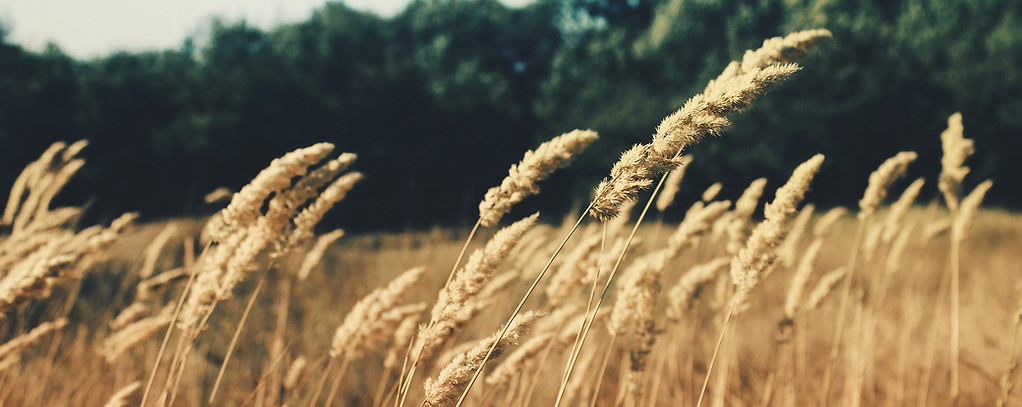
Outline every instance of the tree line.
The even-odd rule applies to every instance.
[[[367,177],[328,219],[356,229],[396,228],[471,224],[479,200],[529,148],[573,128],[592,128],[602,137],[571,166],[548,181],[542,194],[522,208],[556,214],[581,206],[624,148],[647,140],[660,120],[699,91],[729,63],[767,38],[809,28],[828,28],[835,38],[804,61],[804,72],[739,115],[725,137],[698,145],[681,194],[691,199],[712,182],[724,183],[723,197],[736,197],[750,181],[763,175],[778,185],[797,163],[818,152],[830,156],[811,192],[814,203],[854,205],[876,165],[901,150],[916,150],[920,157],[909,174],[935,180],[941,155],[939,136],[950,113],[963,112],[966,137],[976,140],[977,153],[969,162],[977,180],[996,178],[987,202],[1017,208],[1012,175],[1021,173],[1022,95],[1022,3],[1011,0],[540,0],[523,8],[509,8],[495,0],[416,0],[390,19],[349,8],[341,2],[326,4],[304,21],[265,30],[244,23],[212,20],[206,33],[187,39],[177,49],[117,53],[97,59],[75,60],[53,45],[40,52],[25,50],[0,30],[0,177],[0,185],[10,185],[23,167],[54,141],[88,138],[87,165],[60,198],[92,204],[91,216],[110,217],[124,211],[140,211],[145,218],[209,213],[201,197],[218,187],[240,188],[275,156],[324,140],[360,156],[354,167]]]

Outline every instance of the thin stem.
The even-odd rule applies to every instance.
[[[327,398],[326,403],[325,401],[324,406],[331,406],[336,395],[342,382],[342,379],[347,369],[349,363],[349,359],[345,358],[340,368],[340,371],[335,379]]]
[[[938,343],[937,336],[942,325],[938,324],[935,319],[931,325],[926,348],[925,347],[923,359],[924,361],[923,374],[917,394],[917,405],[922,407],[928,405],[930,382],[935,363],[935,357]],[[940,285],[938,289],[939,296],[936,300],[937,307],[936,312],[932,315],[939,316],[948,309],[948,302],[950,287],[950,269],[946,274],[942,276]]]
[[[420,350],[408,371],[404,370],[407,366],[408,354],[406,354],[405,363],[402,367],[402,373],[399,379],[399,391],[398,396],[395,401],[397,406],[403,406],[409,390],[411,380],[414,376],[417,367],[421,361],[422,351]],[[449,286],[473,238],[481,225],[482,219],[478,218],[462,247],[443,287]],[[414,340],[409,343],[409,353],[415,341]],[[428,328],[433,328],[431,324]]]
[[[235,348],[241,332],[245,324],[256,299],[262,288],[265,278],[265,273],[260,279],[249,300],[239,322],[228,348],[223,362],[216,377],[209,399],[209,404],[213,404],[228,364]]]
[[[331,357],[318,383],[316,388],[313,393],[309,403],[310,406],[315,406],[328,378],[328,377],[337,361],[338,357]]]
[[[241,405],[242,407],[250,405],[257,395],[261,388],[265,387],[267,377],[270,375],[273,370],[277,368],[282,361],[283,357],[286,352],[281,352],[281,354],[276,357],[270,365],[270,369],[267,370],[267,372],[262,374],[255,388],[250,393]],[[289,349],[290,343],[284,347]]]
[[[400,384],[399,382],[395,382],[394,384],[390,386],[390,390],[388,390],[385,396],[384,396],[379,404],[379,406],[381,406],[387,403],[387,402],[392,396],[396,396],[396,394],[399,389]]]
[[[658,360],[653,373],[650,377],[651,383],[651,389],[647,398],[647,407],[655,407],[662,381],[663,373],[666,368],[668,357],[663,357]],[[674,343],[673,339],[677,336],[675,330],[672,330],[669,334],[668,332],[669,337],[666,343]]]
[[[664,184],[667,174],[664,174],[661,178],[642,211],[631,231],[627,240],[610,273],[595,307],[592,313],[592,318],[587,318],[587,324],[584,329],[582,334],[581,339],[577,339],[579,351],[583,345],[590,329],[600,308],[607,297],[611,285],[626,255],[637,232],[649,210],[657,194]],[[568,377],[575,361],[570,361],[571,365],[568,370]],[[559,399],[555,406],[559,405]],[[565,382],[569,379],[565,377]]]
[[[455,407],[460,407],[463,403],[476,380],[477,380],[487,361],[492,355],[500,341],[508,331],[515,317],[519,315],[525,304],[540,282],[550,268],[556,257],[564,247],[597,201],[602,195],[602,194],[594,199],[582,214],[563,240],[561,242],[545,266],[535,279],[503,327],[500,333],[489,348],[487,353],[471,378],[461,396]]]
[[[742,291],[737,291],[732,298],[730,308],[725,320],[719,337],[706,372],[705,378],[699,396],[696,407],[700,407],[705,394],[712,371],[720,349],[734,312]]]
[[[375,393],[374,400],[372,407],[376,407],[380,406],[383,401],[383,396],[386,389],[386,385],[393,370],[393,366],[387,366],[379,382]]]
[[[557,399],[555,402],[555,407],[559,407],[559,405],[569,382],[570,376],[579,356],[581,348],[580,340],[588,325],[592,323],[589,317],[592,310],[601,270],[603,266],[604,254],[606,251],[606,245],[608,229],[608,225],[604,222],[600,255],[596,269],[596,273],[593,280],[585,315],[577,333],[570,352],[568,361],[563,373]]]
[[[466,252],[474,236],[481,225],[481,218],[479,218],[471,230],[466,240],[463,245],[457,258],[444,285],[445,286],[449,285],[453,278]]]
[[[951,331],[950,336],[950,397],[952,406],[957,406],[959,401],[959,390],[960,374],[959,370],[960,350],[960,240],[956,238],[955,234],[951,232],[952,238],[950,250],[951,281],[950,286],[951,316],[950,327]],[[953,221],[957,223],[958,211],[953,211],[952,217]]]
[[[865,231],[871,218],[866,218],[859,222],[854,241],[850,255],[848,269],[843,285],[841,301],[837,317],[838,317],[828,363],[823,380],[823,391],[821,397],[821,405],[825,406],[829,405],[829,398],[833,369],[839,355],[840,348],[848,303],[857,260]]]
[[[180,297],[176,305],[171,324],[169,324],[164,336],[146,386],[143,395],[140,407],[144,407],[147,401],[159,367],[171,335],[175,326],[174,320],[176,322],[183,307],[183,304],[195,280],[197,273],[197,268],[190,266],[190,276]],[[206,253],[204,248],[203,253]]]
[[[612,356],[617,337],[617,335],[612,335],[610,343],[602,361],[598,373],[597,378],[592,395],[593,397],[590,404],[591,406],[595,407],[599,399],[599,396],[607,367],[609,366],[609,361]]]
[[[1000,382],[1002,394],[1000,398],[997,402],[997,407],[1007,407],[1008,402],[1013,385],[1012,382],[1012,374],[1016,368],[1015,358],[1019,327],[1022,326],[1022,307],[1016,313],[1011,336],[1008,359],[1006,368]]]

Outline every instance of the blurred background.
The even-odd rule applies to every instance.
[[[976,145],[966,189],[990,177],[996,181],[986,203],[1018,210],[1022,158],[1022,2],[1015,0],[571,0],[427,0],[376,2],[282,2],[256,7],[243,2],[202,7],[184,2],[79,2],[50,0],[0,6],[0,185],[11,185],[20,171],[56,140],[90,139],[86,166],[59,200],[91,203],[90,217],[106,220],[124,211],[139,211],[144,219],[205,215],[217,209],[203,203],[203,195],[221,186],[237,191],[273,159],[289,151],[325,140],[360,156],[354,168],[367,176],[324,222],[364,231],[471,225],[485,190],[497,184],[526,150],[573,128],[592,128],[602,136],[572,165],[541,185],[543,193],[520,204],[516,211],[558,216],[587,203],[595,186],[627,146],[648,141],[659,121],[684,103],[734,59],[767,38],[809,28],[828,28],[835,38],[802,61],[805,69],[781,88],[757,100],[722,138],[705,141],[688,152],[696,157],[682,185],[681,199],[693,199],[713,182],[723,182],[722,198],[736,198],[755,177],[768,177],[768,189],[781,185],[795,166],[817,152],[828,156],[808,199],[819,206],[856,204],[871,172],[887,157],[908,149],[920,153],[907,179],[927,177],[924,197],[934,197],[941,156],[940,135],[950,114],[961,111],[966,134]]]

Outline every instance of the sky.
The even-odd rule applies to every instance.
[[[201,32],[211,17],[220,16],[229,21],[244,19],[249,23],[265,29],[279,24],[300,21],[310,16],[312,11],[328,2],[324,0],[0,0],[0,20],[10,32],[7,40],[32,50],[42,50],[48,42],[56,43],[62,51],[77,58],[85,59],[103,56],[118,50],[136,51],[179,47],[186,37]],[[346,5],[359,10],[369,11],[385,17],[392,16],[402,10],[410,0],[343,0]],[[520,6],[535,0],[500,0],[510,6]]]

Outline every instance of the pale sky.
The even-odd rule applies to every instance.
[[[102,56],[117,50],[135,51],[153,49],[178,48],[186,37],[202,30],[212,16],[222,16],[228,21],[237,21],[243,18],[249,23],[266,29],[278,24],[299,21],[309,17],[312,10],[325,4],[327,0],[0,0],[0,19],[10,31],[8,40],[33,50],[41,50],[47,42],[55,42],[65,53],[78,58],[88,58]],[[374,12],[382,16],[392,16],[403,9],[410,0],[343,0],[352,8]],[[501,0],[510,6],[520,6],[535,0]]]

